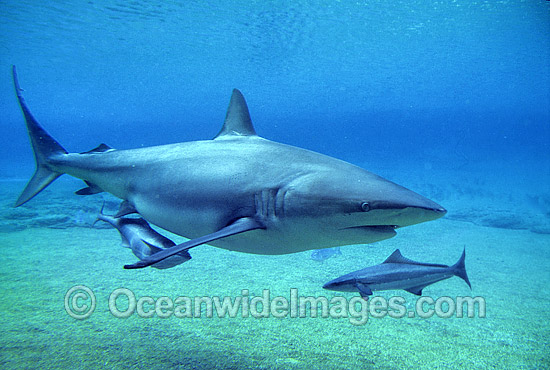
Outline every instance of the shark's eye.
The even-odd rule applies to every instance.
[[[361,205],[361,209],[363,212],[367,212],[370,211],[370,206],[368,202],[363,202]]]

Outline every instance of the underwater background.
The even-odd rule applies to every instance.
[[[542,1],[156,1],[0,1],[0,367],[7,369],[31,368],[334,369],[471,368],[550,368],[550,81],[550,1]],[[219,132],[233,87],[244,92],[257,133],[270,140],[306,148],[356,164],[438,202],[449,211],[443,219],[400,229],[395,238],[367,245],[343,246],[327,258],[307,252],[278,256],[258,256],[202,246],[192,250],[193,260],[170,269],[123,270],[122,265],[136,261],[130,250],[122,248],[117,231],[104,225],[91,226],[104,200],[111,215],[117,208],[116,198],[103,194],[81,197],[74,194],[84,184],[65,175],[19,209],[12,206],[34,170],[34,159],[12,82],[11,66],[16,64],[25,99],[37,120],[70,152],[85,152],[104,142],[118,150],[212,138]],[[115,317],[109,310],[109,295],[123,286],[139,297],[239,296],[246,289],[252,298],[268,288],[272,295],[289,297],[294,287],[303,296],[352,297],[359,294],[323,291],[322,284],[339,276],[384,261],[397,247],[408,259],[453,265],[466,247],[466,266],[473,290],[457,277],[426,287],[424,296],[484,297],[487,317],[371,318],[362,325],[352,325],[348,318],[292,317],[176,318]],[[67,291],[82,284],[95,293],[97,306],[89,319],[75,320],[63,307]],[[381,297],[403,296],[412,309],[417,297],[404,291],[376,292]],[[162,232],[178,243],[185,239]]]

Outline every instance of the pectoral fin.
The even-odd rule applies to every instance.
[[[149,266],[163,260],[184,250],[188,250],[196,246],[206,243],[229,236],[257,229],[263,229],[265,227],[252,218],[242,218],[235,221],[229,225],[215,232],[180,244],[163,250],[133,264],[124,266],[125,269],[135,269]]]
[[[372,290],[371,289],[368,285],[361,283],[357,282],[356,285],[357,289],[358,289],[361,296],[364,300],[368,300],[368,297],[373,294]]]
[[[161,252],[166,249],[160,248],[142,239],[140,240],[147,245],[151,250],[152,254],[156,254]],[[186,250],[176,253],[175,255],[180,257],[186,259],[186,261],[191,260],[192,258],[188,251]]]

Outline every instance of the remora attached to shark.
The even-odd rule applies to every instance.
[[[223,127],[213,140],[197,141],[128,150],[115,150],[103,144],[86,153],[69,153],[41,127],[26,105],[13,67],[14,83],[19,103],[24,114],[37,166],[36,171],[14,206],[21,206],[64,173],[84,180],[88,186],[77,193],[85,195],[104,191],[124,200],[128,212],[137,212],[150,223],[191,240],[155,254],[126,268],[146,267],[179,252],[204,243],[229,250],[259,254],[284,254],[342,245],[370,243],[393,237],[397,228],[437,219],[447,212],[440,205],[418,194],[349,163],[314,152],[264,139],[256,134],[243,96],[237,89],[233,90]]]
[[[165,249],[170,248],[176,245],[173,241],[165,237],[154,230],[150,226],[143,218],[135,218],[115,217],[104,214],[102,207],[97,217],[97,219],[108,223],[118,230],[121,236],[123,246],[131,249],[135,256],[142,260]],[[192,258],[187,251],[181,251],[176,254],[156,263],[152,264],[151,267],[162,269],[170,268],[190,260]]]
[[[329,290],[348,292],[359,291],[360,295],[366,300],[375,291],[401,289],[417,295],[421,295],[423,289],[427,286],[439,281],[447,279],[453,276],[457,276],[461,278],[472,288],[465,269],[465,249],[457,263],[451,266],[439,264],[433,264],[417,262],[409,259],[402,256],[398,248],[381,264],[369,267],[344,275],[325,284],[323,288]]]

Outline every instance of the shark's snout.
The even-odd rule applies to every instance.
[[[446,214],[447,210],[438,204],[428,199],[425,199],[430,203],[425,205],[420,205],[413,203],[410,204],[398,202],[381,202],[375,201],[370,204],[370,210],[377,209],[381,210],[384,209],[397,209],[395,210],[402,209],[412,208],[432,213],[436,216],[440,217]]]
[[[354,226],[390,226],[395,229],[420,223],[437,219],[444,216],[447,211],[443,207],[427,199],[426,200],[432,204],[422,205],[399,202],[375,201],[369,204],[369,209],[366,213],[365,224]]]
[[[437,219],[444,216],[447,212],[445,208],[433,201],[410,190],[392,183],[387,185],[388,192],[386,193],[386,197],[382,197],[376,198],[368,202],[368,211],[381,225],[391,225],[397,228],[416,224]]]

